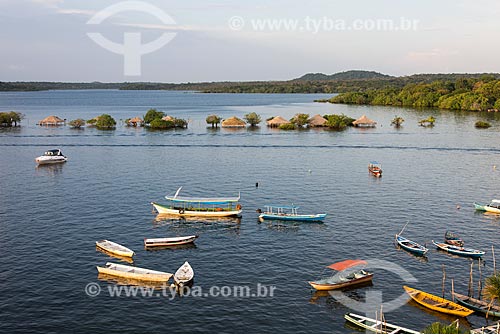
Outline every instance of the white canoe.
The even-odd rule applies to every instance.
[[[183,245],[191,243],[193,243],[198,236],[194,235],[190,235],[192,236],[177,237],[161,238],[154,238],[144,239],[144,244],[146,248],[157,247],[161,247],[174,246]]]
[[[479,328],[471,330],[470,333],[473,334],[499,334],[500,332],[500,323],[497,323],[497,324],[486,327]]]
[[[108,262],[105,267],[97,267],[98,272],[104,274],[120,277],[127,278],[144,281],[167,282],[172,276],[172,274],[164,272],[158,271],[142,268],[124,265]]]
[[[105,240],[102,240],[96,241],[96,246],[110,253],[125,257],[132,257],[135,253],[130,249],[117,243],[107,240],[103,239]]]
[[[382,334],[393,334],[422,334],[420,332],[384,322],[359,315],[352,313],[348,313],[343,317],[348,321],[352,323],[369,331]]]
[[[240,216],[242,212],[242,209],[228,210],[221,209],[205,210],[195,210],[181,209],[173,208],[156,203],[152,202],[154,209],[161,215],[170,215],[186,217],[233,217]]]
[[[188,262],[186,261],[176,272],[174,275],[174,281],[177,285],[182,286],[188,284],[193,280],[194,276],[194,272],[192,268]]]

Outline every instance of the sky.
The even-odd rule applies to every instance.
[[[100,0],[0,0],[0,81],[122,82],[126,81],[185,82],[289,80],[310,72],[333,73],[354,69],[371,70],[397,76],[424,73],[500,72],[500,19],[500,2],[496,0],[308,0],[243,1],[217,0],[157,0],[135,1]],[[88,34],[100,35],[106,47],[95,42]],[[115,45],[114,52],[110,51],[110,44]],[[112,8],[122,8],[113,13]]]

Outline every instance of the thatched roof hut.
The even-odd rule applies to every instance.
[[[311,118],[309,122],[309,126],[314,127],[322,127],[326,126],[327,120],[323,117],[321,115],[317,114]]]
[[[56,126],[63,125],[65,124],[65,120],[62,119],[56,116],[52,116],[49,116],[40,121],[39,121],[38,125]]]
[[[378,123],[366,117],[366,115],[363,115],[363,116],[353,122],[352,124],[357,127],[376,127],[374,126]]]
[[[237,128],[246,127],[246,122],[234,116],[232,117],[231,117],[222,121],[221,126],[222,127],[228,127]]]
[[[162,120],[167,121],[174,121],[174,118],[171,116],[167,115],[163,117]]]
[[[144,123],[143,119],[142,119],[139,117],[135,117],[128,120],[127,123],[128,126],[132,126],[136,127],[138,126],[142,126]]]
[[[267,126],[272,127],[278,127],[283,124],[287,124],[291,122],[287,120],[280,116],[277,116],[273,118],[272,119],[267,121]]]

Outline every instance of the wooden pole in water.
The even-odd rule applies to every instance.
[[[473,262],[471,262],[470,273],[469,277],[468,292],[468,296],[471,297],[473,296]]]
[[[481,271],[482,263],[482,259],[479,259],[478,261],[479,273],[478,290],[478,297],[479,301],[481,299],[482,285],[482,269]]]
[[[442,268],[443,275],[442,284],[442,297],[444,300],[445,292],[445,281],[446,277],[445,266],[443,263]]]
[[[492,244],[492,252],[493,262],[493,266],[494,274],[496,274],[496,262],[494,250],[494,246]]]
[[[452,292],[452,300],[454,303],[454,279],[451,280]]]

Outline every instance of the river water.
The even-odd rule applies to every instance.
[[[312,103],[313,99],[329,97],[324,95],[204,94],[189,92],[140,91],[95,91],[0,92],[0,111],[17,110],[27,115],[19,129],[0,129],[0,255],[0,333],[44,332],[119,333],[199,332],[204,333],[359,333],[346,325],[343,316],[346,312],[365,313],[355,301],[365,305],[366,298],[382,298],[386,321],[419,330],[436,321],[450,322],[455,319],[425,310],[402,299],[404,283],[441,296],[443,268],[446,272],[445,289],[448,298],[452,279],[456,291],[467,294],[471,260],[446,255],[431,248],[427,259],[420,259],[394,247],[394,236],[408,222],[404,235],[423,244],[442,239],[448,228],[460,234],[468,246],[487,251],[481,266],[482,278],[493,271],[492,245],[497,247],[500,234],[500,217],[475,213],[472,203],[500,197],[499,115],[381,107],[336,105]],[[109,261],[127,264],[95,250],[95,240],[111,239],[135,250],[135,266],[173,272],[187,259],[195,270],[195,284],[204,294],[172,298],[168,296],[111,296],[109,290],[116,282],[98,278],[96,267]],[[209,129],[205,123],[206,116],[214,113],[226,118],[256,111],[263,119],[278,115],[289,118],[297,113],[320,114],[343,113],[355,118],[365,114],[379,123],[376,129],[280,131],[263,126],[254,130]],[[185,196],[236,196],[241,191],[243,214],[241,220],[214,221],[157,219],[151,211],[150,201],[162,201],[164,195],[174,193],[181,185]],[[358,258],[371,260],[374,274],[373,285],[345,291],[343,296],[315,293],[306,282],[321,277],[324,267],[336,261]],[[259,223],[256,209],[268,204],[300,205],[302,213],[329,213],[324,223]],[[152,107],[191,121],[187,130],[161,131],[124,127],[123,119],[142,115]],[[50,114],[69,119],[89,119],[106,112],[119,121],[116,131],[102,131],[91,128],[77,130],[66,127],[39,127],[35,123]],[[157,251],[143,250],[143,238],[186,235],[199,234],[196,247]],[[34,158],[50,148],[60,148],[70,159],[65,165],[35,168]],[[377,180],[367,173],[367,163],[376,159],[383,164],[384,176]],[[248,286],[255,295],[243,296],[226,293],[234,287]],[[460,323],[472,327],[487,324],[483,318],[473,315]],[[418,127],[417,121],[432,115],[438,120],[433,128]],[[474,121],[487,118],[494,126],[485,130],[474,129]],[[406,120],[402,128],[394,130],[389,122],[396,114]],[[479,271],[474,261],[474,293],[478,292]],[[86,294],[88,283],[101,291],[97,297]],[[371,318],[381,304],[369,302]]]

